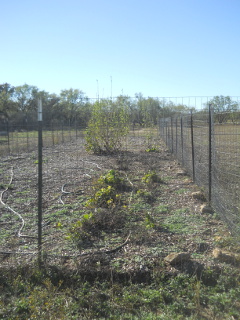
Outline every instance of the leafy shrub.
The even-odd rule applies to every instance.
[[[84,243],[85,244],[89,244],[92,242],[91,237],[91,233],[89,233],[89,228],[92,224],[93,220],[93,214],[91,213],[87,214],[84,214],[81,219],[72,224],[68,233],[67,238],[67,239],[71,240],[76,243],[78,247],[82,247]]]
[[[67,239],[72,241],[76,244],[78,248],[82,248],[90,245],[96,240],[102,237],[103,233],[109,233],[113,232],[122,228],[126,222],[126,215],[123,211],[117,210],[112,210],[100,208],[97,210],[93,212],[95,213],[84,214],[81,219],[72,224],[67,235]]]
[[[100,207],[104,207],[108,208],[113,206],[120,202],[120,194],[117,194],[115,188],[111,186],[106,186],[108,187],[101,188],[95,192],[94,196],[86,202],[86,206],[89,207],[93,207],[95,206]]]
[[[119,172],[116,171],[112,169],[106,175],[102,176],[98,179],[98,184],[103,185],[103,184],[107,184],[108,185],[116,188],[116,189],[120,188],[123,184],[124,182],[123,178],[120,177]]]
[[[102,100],[104,101],[94,103],[92,114],[86,132],[86,150],[98,154],[106,153],[109,154],[117,152],[121,150],[124,138],[128,132],[129,128],[129,124],[128,113],[125,108],[115,105],[109,100]]]
[[[109,172],[104,175],[101,176],[97,181],[94,188],[93,187],[94,192],[93,197],[89,199],[86,203],[87,208],[88,207],[102,207],[109,208],[114,206],[120,203],[121,201],[121,195],[116,191],[122,188],[124,188],[125,183],[123,178],[121,178],[118,172],[114,170],[110,170]]]

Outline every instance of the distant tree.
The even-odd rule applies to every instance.
[[[31,111],[35,110],[36,112],[37,106],[36,101],[38,90],[39,89],[35,86],[33,86],[26,84],[23,85],[15,87],[14,96],[16,103],[17,103],[18,111],[22,112],[23,114],[27,114]]]
[[[0,85],[0,114],[5,118],[9,118],[10,116],[14,111],[16,106],[15,105],[12,99],[12,98],[14,91],[14,87],[7,83]]]
[[[160,114],[162,107],[160,102],[158,98],[154,98],[150,97],[146,98],[143,97],[142,93],[136,93],[135,96],[137,100],[137,105],[139,113],[137,114],[138,116],[138,121],[143,125],[147,127],[157,124],[157,120]]]
[[[227,120],[231,118],[232,114],[236,112],[239,108],[239,104],[235,101],[232,100],[230,96],[224,96],[220,95],[222,96],[216,96],[211,99],[208,103],[209,106],[210,104],[212,109],[213,108],[217,121],[220,123],[226,122]]]
[[[71,88],[67,90],[62,90],[60,93],[60,97],[59,104],[65,119],[71,124],[75,123],[76,120],[79,119],[80,115],[83,111],[84,107],[88,101],[88,99],[85,95],[84,92],[78,89],[73,89]]]
[[[59,105],[60,98],[58,95],[54,94],[49,94],[48,92],[44,91],[39,91],[37,95],[38,97],[42,99],[43,111],[43,121],[44,125],[49,126],[55,123],[59,124],[61,122],[62,118],[62,114]]]

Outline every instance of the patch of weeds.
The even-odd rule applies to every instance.
[[[148,173],[143,176],[142,181],[144,183],[148,184],[155,183],[159,183],[163,182],[163,181],[155,171],[149,171]]]
[[[227,248],[227,250],[231,250],[235,252],[240,252],[239,240],[235,235],[234,237],[230,235],[228,231],[222,231],[224,232],[220,232],[216,233],[214,239],[215,245],[221,248]]]
[[[177,194],[184,194],[188,192],[188,190],[183,188],[181,188],[177,190],[174,192]]]
[[[191,234],[196,233],[199,231],[200,227],[203,223],[203,219],[200,215],[196,215],[192,214],[193,215],[185,214],[189,211],[188,208],[183,209],[185,208],[174,211],[170,216],[165,217],[163,225],[170,231],[176,233]]]
[[[124,179],[120,177],[120,175],[117,171],[113,170],[110,170],[106,175],[100,176],[100,177],[96,182],[93,188],[93,196],[88,200],[85,202],[86,207],[100,207],[111,208],[121,203],[121,195],[119,192],[119,190],[123,191],[126,187]]]
[[[201,304],[207,305],[212,312],[214,318],[222,317],[223,314],[229,315],[234,319],[238,319],[240,306],[239,304],[240,294],[239,283],[240,279],[239,277],[239,273],[234,275],[232,270],[228,268],[216,274],[215,270],[208,270],[207,278],[205,273],[203,280],[206,286],[202,286],[202,291],[200,296],[200,300]],[[205,281],[211,279],[210,285]],[[228,319],[228,317],[225,318]]]
[[[48,162],[48,158],[46,158],[42,160],[43,163],[47,163]],[[38,164],[39,160],[35,160],[34,163],[34,164]]]
[[[123,211],[115,210],[117,211],[100,208],[93,212],[87,213],[82,215],[80,220],[77,221],[72,224],[71,225],[66,238],[74,242],[77,246],[79,248],[85,247],[86,245],[88,246],[94,242],[95,240],[99,242],[99,239],[103,237],[106,233],[112,233],[119,230],[124,227],[127,220],[126,215]]]
[[[169,213],[169,207],[166,205],[162,204],[160,205],[156,207],[155,207],[154,211],[158,214],[165,214]]]
[[[85,206],[88,207],[104,207],[108,208],[112,207],[117,204],[120,204],[120,194],[117,194],[115,189],[112,186],[108,186],[104,188],[101,188],[94,193],[93,197],[86,201]]]
[[[136,195],[137,197],[142,199],[146,201],[148,203],[152,203],[155,199],[151,192],[145,189],[139,189],[138,191],[137,189]]]
[[[58,216],[67,215],[69,214],[69,209],[68,208],[64,208],[62,209],[52,213],[51,216],[58,217]]]
[[[153,216],[148,212],[145,214],[144,223],[145,227],[148,229],[152,229],[156,226],[156,222]]]
[[[89,233],[90,226],[93,224],[93,215],[94,214],[90,213],[82,216],[81,219],[72,224],[68,233],[66,239],[71,240],[75,243],[76,243],[77,247],[80,248],[82,247],[84,243],[88,243],[88,244],[92,242],[91,239],[91,233]]]
[[[14,189],[14,185],[12,184],[0,184],[0,189],[4,189],[13,190]]]
[[[156,153],[161,152],[158,150],[160,149],[155,146],[151,146],[149,147],[144,151],[149,152],[158,152]]]
[[[97,182],[97,184],[102,185],[106,185],[114,187],[114,188],[119,189],[124,183],[124,179],[120,177],[120,175],[118,171],[112,169],[107,173],[99,178]]]
[[[18,191],[15,193],[20,195],[23,194],[23,195],[28,193],[31,191],[29,190],[25,190],[21,191]]]
[[[176,210],[172,213],[175,215],[185,215],[189,213],[189,208],[181,208]]]
[[[129,206],[129,211],[130,215],[132,213],[136,214],[137,213],[145,212],[147,210],[151,210],[151,205],[148,203],[147,203],[141,199],[140,201],[133,203]]]

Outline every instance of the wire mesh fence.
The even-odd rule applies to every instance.
[[[76,246],[66,239],[66,229],[86,213],[85,203],[91,193],[92,186],[96,180],[110,169],[118,166],[119,170],[127,170],[132,156],[129,152],[140,151],[143,147],[147,148],[148,144],[159,139],[157,128],[142,128],[141,131],[136,129],[130,132],[123,143],[122,150],[126,153],[115,155],[98,155],[87,153],[85,148],[84,129],[73,127],[47,127],[43,127],[42,178],[42,204],[43,218],[41,223],[43,244],[42,249],[50,257],[76,256]],[[36,130],[9,131],[10,143],[4,135],[1,152],[0,175],[0,236],[1,242],[0,247],[6,254],[11,253],[12,260],[16,265],[16,259],[12,256],[20,254],[27,260],[36,258],[38,251],[38,228],[37,224],[38,206],[38,135]],[[133,155],[133,161],[141,161]],[[148,162],[148,154],[146,154],[146,162]]]
[[[8,123],[0,126],[0,157],[9,154],[20,154],[24,152],[28,152],[32,151],[37,150],[38,144],[38,127],[37,122],[35,126],[26,124],[20,126],[12,125]],[[43,125],[43,145],[46,147],[73,141],[83,136],[84,129],[76,124],[68,126],[64,124],[58,123],[57,124],[46,126]]]
[[[84,128],[73,124],[69,126],[63,123],[53,123],[47,126],[43,124],[43,195],[42,199],[43,213],[42,229],[43,233],[43,248],[47,253],[61,256],[75,254],[76,250],[64,237],[62,226],[66,229],[67,225],[79,216],[84,214],[84,203],[94,180],[109,169],[116,167],[126,170],[131,161],[135,163],[134,172],[143,174],[143,169],[147,163],[148,170],[155,170],[159,165],[159,158],[157,154],[144,153],[147,149],[154,150],[159,141],[159,133],[155,127],[145,128],[140,124],[132,125],[130,133],[124,141],[123,148],[125,152],[116,156],[99,156],[87,153],[85,149]],[[160,135],[172,151],[187,170],[197,184],[203,187],[212,205],[221,215],[233,232],[237,233],[240,227],[239,208],[239,179],[240,169],[239,160],[240,134],[239,113],[235,113],[234,117],[230,114],[225,122],[218,121],[220,116],[206,111],[160,119],[159,125]],[[38,137],[37,126],[29,125],[18,127],[6,123],[0,129],[0,150],[1,162],[0,166],[1,222],[0,232],[1,244],[6,251],[17,252],[25,254],[37,252],[37,241],[38,231],[36,221],[38,206]]]
[[[218,214],[220,214],[233,233],[239,234],[240,226],[240,159],[239,155],[240,141],[240,123],[232,120],[233,113],[223,114],[214,113],[210,108],[209,111],[200,112],[192,114],[160,119],[159,123],[160,135],[170,149],[186,169],[196,183],[205,190],[209,202]],[[234,112],[234,119],[239,119],[240,112]],[[226,120],[223,122],[218,120],[224,116]]]

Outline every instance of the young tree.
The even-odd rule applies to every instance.
[[[105,153],[114,153],[120,151],[122,148],[124,138],[127,134],[129,129],[129,115],[128,110],[125,105],[119,105],[116,103],[114,103],[110,100],[103,100],[99,102],[97,101],[93,106],[92,114],[86,132],[86,147],[87,151],[91,151],[98,154]]]

